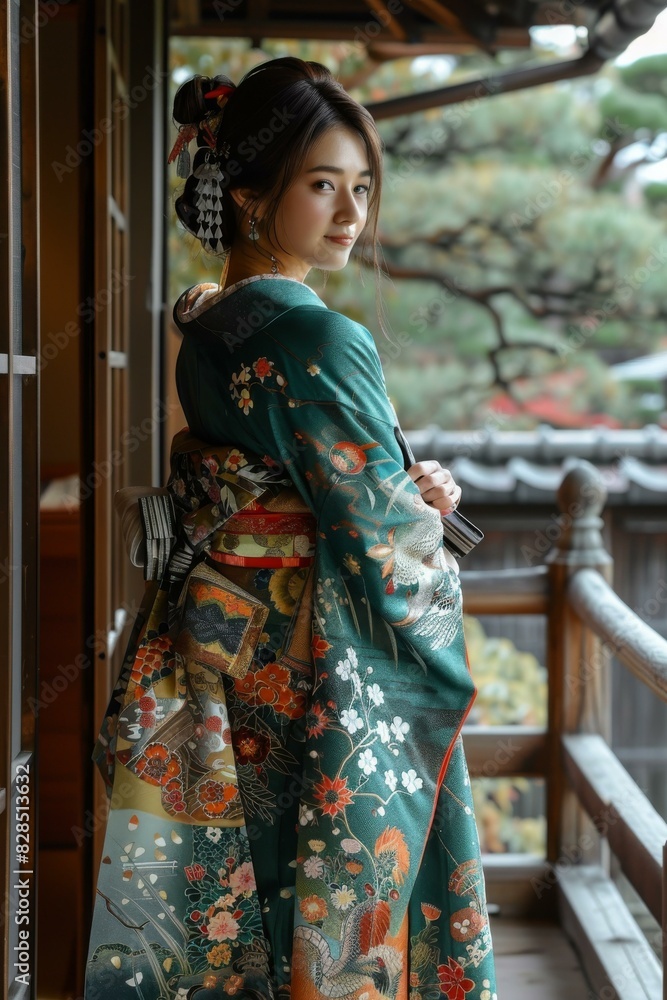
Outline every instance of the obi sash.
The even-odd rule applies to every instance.
[[[93,755],[110,794],[117,760],[143,781],[161,790],[161,807],[177,819],[194,822],[239,821],[232,808],[213,813],[198,791],[203,780],[228,788],[234,770],[232,749],[221,740],[218,760],[210,749],[210,713],[220,709],[191,681],[196,671],[209,670],[211,683],[222,674],[241,679],[250,667],[270,608],[225,575],[225,567],[314,567],[316,519],[280,465],[229,445],[212,446],[195,438],[186,427],[173,438],[170,475],[165,490],[135,489],[130,501],[137,501],[133,516],[124,513],[123,526],[126,539],[130,536],[135,561],[143,554],[147,585]],[[185,774],[174,774],[166,785],[161,783],[176,744],[182,757],[187,746],[192,761]],[[207,759],[196,759],[196,734],[203,729],[208,733]],[[310,572],[294,613],[312,600],[312,576]],[[146,546],[137,545],[136,519],[141,520]],[[290,655],[289,642],[283,654]]]

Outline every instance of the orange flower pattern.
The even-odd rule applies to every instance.
[[[299,901],[299,909],[309,923],[314,923],[323,920],[328,914],[328,908],[324,899],[316,895],[311,895]]]
[[[449,957],[446,965],[440,965],[438,968],[438,977],[440,981],[442,992],[447,996],[448,1000],[465,1000],[465,995],[475,988],[475,982],[465,976],[464,968],[457,962],[453,958]]]
[[[159,786],[166,785],[170,779],[178,776],[181,772],[181,767],[178,756],[170,752],[168,747],[160,743],[148,744],[143,751],[140,759],[136,766],[138,771],[147,782]]]
[[[336,778],[332,780],[325,774],[322,781],[314,786],[314,796],[321,804],[322,813],[331,817],[335,817],[347,807],[353,804],[352,792],[347,787],[347,779]]]

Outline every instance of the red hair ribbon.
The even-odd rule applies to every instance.
[[[233,85],[220,85],[219,87],[204,94],[204,98],[209,98],[213,97],[217,99],[218,97],[223,96],[227,96],[237,88]]]

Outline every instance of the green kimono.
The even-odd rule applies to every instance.
[[[188,425],[174,440],[169,490],[177,515],[167,571],[147,591],[95,752],[112,797],[87,964],[86,999],[225,997],[372,1000],[498,1000],[478,838],[460,732],[475,695],[464,642],[460,582],[443,549],[441,515],[426,504],[407,473],[376,347],[368,329],[331,309],[306,284],[277,275],[258,275],[225,289],[202,284],[186,291],[174,307],[174,320],[184,336],[177,364],[177,387]]]

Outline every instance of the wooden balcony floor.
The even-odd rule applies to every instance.
[[[575,953],[560,927],[556,923],[491,915],[491,930],[496,960],[498,1000],[564,1000],[588,1000],[590,993]]]

